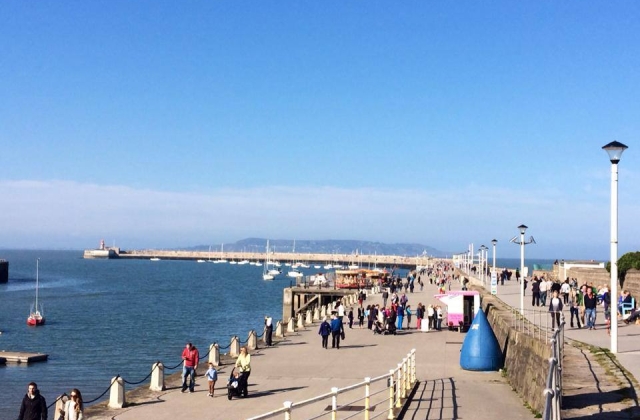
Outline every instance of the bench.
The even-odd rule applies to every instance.
[[[626,303],[622,303],[620,306],[620,310],[622,318],[625,319],[628,317],[635,308],[635,298],[631,297],[631,302]]]

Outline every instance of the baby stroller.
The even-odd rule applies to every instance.
[[[386,335],[396,335],[396,326],[394,322],[390,319],[387,319],[384,333]]]
[[[227,385],[228,400],[230,400],[234,397],[246,397],[248,392],[247,391],[247,385],[246,376],[235,368],[231,370],[231,374],[228,380]]]

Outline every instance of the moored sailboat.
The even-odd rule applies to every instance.
[[[38,300],[39,284],[39,258],[35,261],[37,262],[36,275],[36,293],[35,304],[31,307],[30,314],[27,320],[27,324],[31,326],[37,326],[44,325],[45,319],[41,304],[40,305]]]

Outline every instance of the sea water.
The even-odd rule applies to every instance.
[[[228,345],[232,336],[237,335],[243,342],[252,328],[261,335],[265,315],[270,315],[276,320],[281,319],[283,289],[289,286],[291,279],[283,275],[273,281],[262,281],[262,267],[251,265],[235,265],[163,260],[84,260],[81,251],[0,251],[0,257],[9,261],[9,283],[0,285],[0,350],[47,353],[49,361],[30,364],[0,366],[0,419],[16,419],[29,382],[36,381],[49,406],[55,397],[74,388],[80,389],[86,402],[96,398],[108,388],[112,377],[120,375],[129,382],[140,381],[149,374],[154,363],[159,360],[169,367],[179,365],[185,342],[191,341],[199,348],[201,357],[207,353],[209,345],[217,341],[222,348]],[[46,324],[39,327],[28,327],[26,320],[35,298],[36,258],[40,258],[39,281],[39,301],[43,306]],[[108,393],[101,400],[108,399]]]

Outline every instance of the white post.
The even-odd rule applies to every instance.
[[[108,405],[111,408],[124,408],[125,403],[124,380],[119,376],[112,378],[110,389],[110,397]]]
[[[371,379],[370,377],[366,377],[365,379],[364,377],[365,387],[365,401],[364,414],[364,418],[365,420],[369,420],[370,418],[370,389]]]
[[[164,382],[164,365],[160,362],[156,362],[152,367],[152,373],[150,387],[151,391],[164,391],[166,388]]]
[[[335,387],[330,388],[333,395],[332,396],[332,408],[331,419],[333,420],[337,420],[337,397],[339,388]]]
[[[397,367],[397,372],[396,389],[396,408],[401,408],[401,399],[403,384],[402,386],[403,381],[402,376],[402,365],[400,362]]]
[[[524,281],[525,277],[524,264],[524,253],[525,241],[524,236],[525,232],[521,229],[520,241],[521,251],[521,264],[520,273],[521,277],[520,288],[520,312],[523,317],[524,315]]]
[[[249,332],[247,347],[251,350],[255,350],[257,347],[257,335],[254,329]]]
[[[233,336],[231,340],[229,351],[229,355],[233,357],[237,357],[240,353],[240,342],[238,337],[237,336]]]
[[[286,408],[285,415],[285,420],[291,420],[291,413],[292,401],[286,401],[283,403],[285,410]]]
[[[492,241],[493,249],[493,270],[495,273],[496,267],[496,245],[497,241],[495,240]]]
[[[610,250],[611,252],[610,259],[611,257],[610,278],[611,288],[610,295],[611,299],[610,310],[610,319],[611,353],[617,353],[618,343],[617,307],[618,287],[618,265],[617,261],[618,247],[618,163],[612,161],[611,170],[611,246]]]
[[[388,379],[389,383],[388,385],[389,387],[389,404],[388,415],[387,419],[390,420],[394,419],[394,370],[390,370]]]
[[[210,345],[208,362],[213,363],[214,366],[220,366],[220,352],[218,343],[214,343]]]

